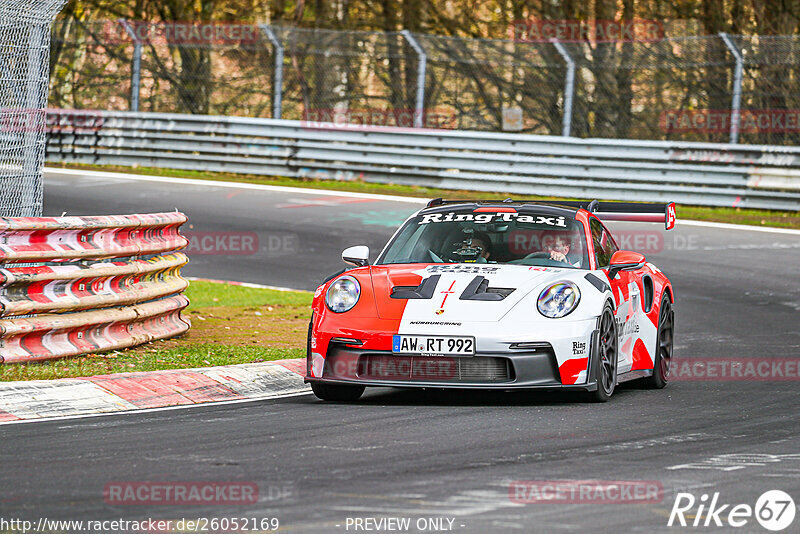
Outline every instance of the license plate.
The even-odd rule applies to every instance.
[[[393,335],[392,352],[400,354],[427,355],[473,356],[475,353],[475,337],[439,336],[403,335]]]

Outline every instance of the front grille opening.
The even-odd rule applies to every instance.
[[[365,354],[359,358],[357,374],[359,378],[404,381],[493,383],[513,381],[513,372],[510,361],[506,358],[477,356],[473,357],[419,356],[399,356],[375,354]]]

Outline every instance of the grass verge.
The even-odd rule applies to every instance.
[[[255,176],[226,173],[176,170],[174,169],[138,168],[115,166],[83,165],[64,165],[60,168],[65,168],[124,173],[247,183],[331,190],[428,198],[503,199],[515,195],[505,192],[482,192],[444,189],[394,184],[378,184],[359,181],[348,182],[280,177]],[[736,224],[800,229],[800,213],[792,212],[733,208],[722,208],[679,205],[677,211],[678,219],[689,219]],[[526,198],[546,198],[526,195]],[[51,163],[50,167],[58,167]]]
[[[192,321],[192,327],[188,333],[177,338],[149,343],[135,348],[98,354],[91,354],[41,362],[0,365],[0,381],[32,380],[90,376],[115,373],[163,370],[259,362],[305,356],[307,329],[310,313],[311,294],[244,287],[212,282],[192,281],[186,292],[192,303],[183,314]]]

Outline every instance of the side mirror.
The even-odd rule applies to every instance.
[[[345,263],[357,266],[359,267],[368,265],[369,263],[368,256],[369,258],[369,247],[363,245],[346,248],[342,253],[342,259]]]
[[[620,250],[614,253],[610,261],[609,272],[609,278],[613,279],[617,276],[618,272],[623,270],[627,271],[632,270],[636,270],[644,266],[646,261],[645,256],[639,253],[631,251]]]

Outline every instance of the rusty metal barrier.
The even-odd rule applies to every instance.
[[[35,361],[128,347],[181,334],[189,329],[190,324],[181,317],[181,312],[188,304],[188,299],[181,294],[189,284],[180,274],[180,269],[189,261],[186,255],[177,251],[189,243],[178,230],[187,219],[184,214],[176,212],[117,216],[39,218],[0,218],[0,363]],[[22,262],[39,264],[35,266],[14,266]]]
[[[181,292],[188,286],[188,282],[180,277],[180,268],[188,262],[188,258],[181,253],[155,257],[148,260],[134,260],[129,262],[95,263],[87,265],[66,265],[0,269],[0,287],[5,288],[5,294],[0,295],[0,316],[12,316],[39,313],[73,311],[137,303]]]
[[[43,315],[27,318],[0,320],[0,333],[3,343],[0,353],[4,363],[35,361],[128,347],[180,334],[188,330],[190,326],[179,314],[190,302],[183,294],[131,306],[63,314]]]
[[[0,263],[41,262],[130,257],[180,249],[186,246],[186,241],[177,230],[188,219],[182,212],[167,213],[84,217],[0,218]]]

